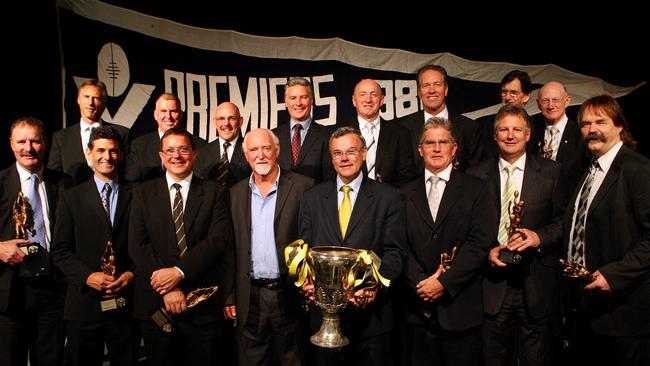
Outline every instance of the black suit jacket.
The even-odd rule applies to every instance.
[[[313,178],[318,183],[334,177],[333,168],[329,151],[329,138],[332,131],[330,127],[320,125],[312,120],[310,127],[302,144],[296,167],[293,166],[291,151],[291,138],[290,123],[287,122],[276,127],[273,131],[280,140],[280,154],[278,163],[282,169],[292,171]]]
[[[15,239],[15,228],[12,216],[13,205],[21,188],[17,166],[14,164],[0,172],[0,241]],[[12,289],[21,284],[17,279],[18,274],[25,269],[29,261],[49,261],[49,255],[41,251],[41,254],[33,255],[19,265],[15,266],[9,266],[0,261],[0,312],[6,312],[10,304]],[[70,185],[70,179],[62,173],[47,169],[43,169],[43,181],[45,185],[49,210],[50,232],[54,233],[55,216],[55,212],[59,195],[63,189]],[[53,268],[55,276],[60,274]],[[61,275],[56,277],[60,279]]]
[[[456,137],[458,145],[456,156],[459,165],[458,169],[464,172],[469,166],[474,166],[480,161],[482,152],[482,132],[477,122],[459,114],[449,111],[449,119],[452,126],[452,130]],[[399,121],[400,124],[409,130],[412,141],[412,145],[416,166],[418,171],[422,171],[424,167],[423,161],[418,151],[418,147],[424,123],[424,111],[418,109],[418,111],[403,117]]]
[[[372,250],[382,259],[380,273],[387,279],[394,280],[401,274],[406,256],[406,238],[404,202],[399,191],[388,185],[378,183],[364,176],[355,202],[345,238],[341,236],[339,223],[336,185],[335,181],[324,182],[305,192],[301,205],[300,224],[301,238],[311,246],[326,246],[330,245]],[[385,290],[378,294],[377,299],[361,312],[348,308],[344,311],[342,324],[349,327],[347,335],[357,339],[384,333],[392,330],[392,295]],[[312,317],[312,325],[320,324],[319,319]],[[311,312],[320,315],[319,311]]]
[[[486,260],[498,223],[498,216],[488,208],[485,182],[475,177],[466,175],[457,171],[453,171],[444,191],[435,222],[432,217],[428,204],[424,178],[420,177],[406,185],[402,190],[406,198],[406,210],[408,241],[410,249],[405,278],[408,289],[408,310],[407,321],[416,324],[427,323],[436,319],[443,329],[458,331],[478,326],[483,319],[481,281],[481,270]],[[453,246],[459,247],[450,269],[441,274],[439,280],[446,290],[444,296],[433,303],[425,303],[416,292],[416,285],[436,272],[440,263],[440,255],[445,252],[451,254]]]
[[[381,119],[380,124],[379,137],[377,143],[375,166],[376,175],[381,177],[378,181],[400,187],[412,180],[417,176],[417,171],[415,165],[409,132],[394,121],[388,121]],[[350,122],[343,124],[360,130],[358,119]]]
[[[54,132],[52,138],[52,142],[48,157],[47,167],[50,169],[60,171],[72,177],[73,183],[75,185],[89,179],[94,175],[92,169],[88,166],[85,153],[86,147],[82,147],[80,127],[78,123],[64,129]],[[102,121],[102,125],[110,126],[120,135],[122,147],[122,151],[128,152],[128,139],[129,129],[122,126]]]
[[[87,321],[110,320],[109,314],[101,312],[100,302],[102,293],[89,287],[85,283],[92,272],[102,272],[100,261],[105,249],[107,240],[111,240],[116,257],[115,262],[118,276],[124,272],[132,270],[132,261],[128,253],[128,226],[133,187],[127,183],[120,183],[113,227],[109,227],[105,213],[95,181],[91,179],[63,193],[60,199],[56,214],[57,218],[54,235],[55,240],[52,246],[52,254],[55,265],[61,269],[68,281],[64,312],[64,318],[68,320]],[[131,288],[122,290],[121,295],[126,296],[129,309],[131,304],[130,298]],[[130,311],[123,309],[118,313],[130,318]]]
[[[650,269],[648,265],[648,253],[650,253],[650,183],[650,160],[623,146],[616,156],[589,207],[587,214],[585,232],[585,250],[586,266],[591,272],[600,271],[612,288],[612,293],[593,292],[587,293],[583,298],[582,307],[590,316],[592,328],[596,333],[611,336],[634,336],[650,333]],[[564,223],[564,242],[568,243],[571,230],[576,198],[587,175],[583,176],[570,200]]]
[[[251,290],[250,275],[252,271],[251,264],[251,198],[252,192],[249,185],[249,180],[242,180],[231,188],[230,195],[232,217],[235,229],[236,264],[228,269],[228,280],[234,280],[234,286],[230,286],[224,290],[228,297],[227,304],[236,304],[237,312],[237,324],[238,332],[241,333],[248,317]],[[279,179],[274,218],[274,228],[277,258],[282,277],[285,282],[285,289],[282,293],[284,297],[285,305],[283,311],[296,313],[300,313],[300,303],[296,289],[292,282],[287,276],[287,268],[284,261],[284,248],[291,243],[299,238],[299,229],[298,224],[300,201],[304,192],[314,184],[313,179],[288,171],[282,170]]]
[[[590,157],[583,139],[581,135],[579,124],[576,120],[569,118],[562,135],[561,140],[557,154],[556,161],[562,164],[563,170],[563,174],[567,182],[567,194],[571,193],[586,170],[590,161]],[[539,154],[540,149],[544,147],[544,137],[547,124],[542,114],[538,114],[533,118],[531,138],[527,146],[527,151],[531,154]]]
[[[211,180],[216,180],[218,176],[218,169],[221,155],[223,154],[219,139],[215,140],[199,149],[197,159],[194,165],[194,172],[199,176]],[[243,138],[239,137],[233,148],[233,153],[229,165],[230,175],[226,183],[226,187],[230,187],[241,180],[250,177],[252,171],[244,155],[242,146],[243,142]]]
[[[185,294],[194,289],[216,285],[223,286],[223,261],[232,261],[231,225],[225,189],[215,182],[194,177],[191,182],[184,213],[187,253],[181,257],[177,245],[169,192],[165,176],[142,183],[134,190],[130,221],[129,240],[129,252],[135,264],[134,314],[137,319],[149,320],[149,312],[163,304],[162,298],[150,286],[150,277],[154,270],[178,266],[186,276],[180,285]],[[215,296],[185,313],[185,317],[197,324],[203,324],[220,319],[221,308]]]
[[[525,302],[531,316],[539,317],[555,313],[559,310],[559,251],[561,247],[562,220],[566,199],[565,188],[560,165],[555,162],[527,153],[520,198],[525,203],[522,213],[522,227],[536,232],[542,242],[538,250],[529,249],[528,252],[531,256],[531,262],[505,269],[487,268],[483,288],[484,309],[487,314],[493,315],[498,313],[505,298],[509,275],[521,276],[523,282]],[[498,218],[492,239],[493,246],[497,246],[498,225],[501,209],[500,173],[497,159],[489,159],[468,171],[487,182],[488,208]]]

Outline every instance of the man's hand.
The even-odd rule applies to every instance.
[[[165,310],[173,314],[178,314],[184,312],[187,308],[186,299],[185,295],[180,288],[174,288],[163,296],[163,300],[165,305]]]
[[[585,285],[585,290],[598,290],[609,293],[612,292],[611,286],[609,284],[606,278],[598,271],[597,271],[593,274],[594,278],[592,282],[590,282],[586,287]]]
[[[132,283],[134,276],[133,272],[127,271],[119,276],[116,280],[109,284],[106,293],[110,294],[118,292]]]
[[[315,299],[314,293],[315,289],[314,285],[312,281],[305,281],[302,286],[300,292],[308,301],[314,301]]]
[[[168,293],[177,287],[182,278],[181,274],[177,269],[173,267],[164,268],[154,271],[152,274],[150,283],[153,289],[160,295],[164,295]]]
[[[529,248],[538,248],[541,244],[539,236],[533,231],[523,228],[522,228],[510,238],[507,248],[512,251],[521,251],[525,250]]]
[[[444,287],[437,278],[444,272],[442,266],[439,266],[437,270],[434,274],[427,278],[419,282],[416,286],[417,293],[424,301],[428,302],[432,302],[437,299],[441,297],[444,293]]]
[[[224,317],[227,319],[235,320],[236,318],[236,306],[234,305],[227,305],[223,307]]]
[[[499,245],[491,249],[489,253],[488,259],[489,263],[493,266],[500,267],[505,267],[508,265],[498,259],[500,251],[505,249],[508,247]]]
[[[102,272],[92,272],[86,280],[86,285],[94,289],[102,292],[106,291],[109,287],[115,280],[112,276],[105,274]]]
[[[357,308],[362,309],[366,307],[369,304],[375,301],[377,295],[378,289],[377,287],[373,288],[369,288],[357,290],[354,294],[350,296],[348,300]]]
[[[20,245],[24,245],[29,243],[29,240],[19,239],[13,239],[9,240],[0,242],[0,261],[9,265],[14,265],[20,263],[26,255],[17,247]]]

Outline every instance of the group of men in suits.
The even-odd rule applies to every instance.
[[[219,103],[213,117],[219,138],[207,145],[180,127],[182,115],[179,98],[166,93],[157,98],[154,114],[159,129],[127,144],[128,130],[100,121],[108,97],[102,83],[91,79],[79,88],[80,123],[55,133],[48,165],[62,173],[44,168],[45,136],[41,121],[27,117],[12,123],[10,143],[17,163],[0,173],[0,205],[3,224],[0,251],[0,362],[12,365],[25,364],[28,347],[31,364],[62,364],[63,328],[68,336],[72,364],[99,364],[106,343],[112,363],[134,364],[141,335],[151,364],[217,364],[225,360],[218,347],[231,320],[235,322],[239,364],[392,364],[400,358],[408,364],[517,364],[547,365],[559,363],[561,322],[572,325],[565,352],[572,362],[648,363],[650,337],[647,288],[649,231],[648,160],[636,153],[621,108],[612,97],[600,96],[585,101],[575,122],[565,115],[571,99],[563,85],[551,81],[540,90],[537,102],[544,118],[533,122],[523,108],[530,93],[525,73],[513,73],[502,85],[503,104],[492,123],[494,154],[487,153],[483,126],[448,110],[445,101],[448,90],[445,68],[429,64],[417,73],[418,94],[424,110],[391,122],[379,117],[384,96],[376,81],[364,78],[356,85],[351,99],[358,116],[334,131],[312,119],[313,89],[307,79],[296,77],[286,82],[284,99],[291,120],[273,130],[256,129],[242,136],[243,119],[235,103]],[[382,260],[378,273],[394,285],[358,290],[349,298],[350,306],[341,313],[343,330],[352,343],[341,349],[325,349],[308,345],[306,336],[320,325],[319,309],[311,305],[308,315],[301,312],[301,295],[313,299],[314,285],[309,281],[296,290],[283,262],[283,247],[299,238],[313,246],[333,245],[372,250]],[[35,214],[30,215],[36,236],[17,240],[12,217],[18,192],[24,192]],[[561,257],[594,273],[586,283],[567,282],[567,313],[561,314]],[[197,304],[188,295],[193,290],[217,286],[221,293]],[[162,306],[173,323],[166,333],[150,315]],[[104,301],[120,297],[126,301],[115,309],[102,309]],[[43,246],[36,254],[26,254],[24,246],[34,241]],[[521,263],[506,262],[504,253],[521,254]],[[523,204],[520,217],[512,217],[517,199]],[[106,265],[109,243],[113,253],[112,268]]]

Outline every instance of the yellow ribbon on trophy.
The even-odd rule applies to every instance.
[[[368,276],[371,272],[373,280],[382,284],[387,287],[390,286],[391,281],[383,277],[379,272],[379,268],[381,264],[381,260],[374,252],[361,249],[357,251],[357,258],[356,262],[351,269],[348,275],[348,283],[354,283],[354,288],[369,280]],[[363,278],[358,279],[356,278],[357,266],[359,266],[363,264],[370,267],[371,271],[364,270]]]
[[[296,287],[301,287],[310,276],[313,280],[313,272],[309,264],[308,259],[309,255],[308,250],[308,245],[301,238],[286,246],[284,250],[284,254],[285,262],[288,268],[289,275],[297,277],[297,279],[294,283]]]

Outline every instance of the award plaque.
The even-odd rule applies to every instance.
[[[519,191],[515,191],[513,201],[510,202],[508,209],[510,221],[510,224],[508,228],[508,238],[511,238],[515,233],[519,233],[525,240],[526,238],[525,234],[521,231],[522,213],[524,206],[524,201],[518,199],[519,195]],[[518,264],[523,262],[526,258],[525,252],[512,251],[507,249],[504,249],[499,252],[499,260],[507,264]]]
[[[114,278],[116,274],[115,255],[111,240],[110,242],[108,240],[103,254],[101,258],[101,266],[103,274],[109,275]],[[108,294],[102,294],[102,300],[100,301],[101,311],[104,312],[124,307],[126,304],[126,299],[118,293]]]
[[[33,236],[35,231],[34,226],[33,214],[28,197],[25,197],[22,191],[20,191],[12,208],[12,216],[15,226],[15,233],[16,239],[29,240],[28,233],[32,233]],[[38,253],[41,247],[40,243],[31,242],[27,244],[19,245],[19,249],[26,255],[30,255]]]
[[[216,285],[209,287],[196,289],[187,294],[186,299],[188,310],[194,307],[213,296],[220,286]],[[170,333],[173,329],[173,314],[166,311],[164,307],[157,309],[152,312],[150,317],[158,327],[160,327],[163,332]]]

